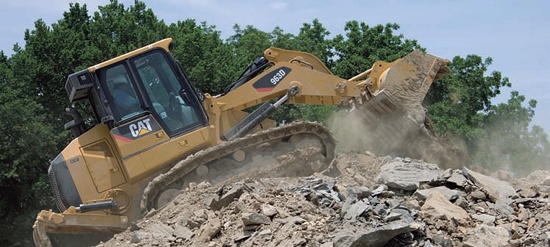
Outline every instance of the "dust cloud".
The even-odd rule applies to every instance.
[[[353,114],[343,111],[338,111],[331,116],[328,124],[335,137],[338,142],[338,148],[345,151],[372,150],[373,144],[375,143],[374,136],[371,135],[372,131],[362,120],[358,114]]]
[[[476,149],[472,150],[473,165],[490,172],[505,171],[511,172],[516,177],[522,177],[532,173],[538,170],[550,171],[550,155],[548,152],[549,144],[541,134],[539,137],[533,127],[529,130],[519,127],[510,120],[505,120],[491,126],[486,133],[485,138],[479,140],[475,145]]]
[[[340,111],[333,114],[330,119],[329,126],[335,137],[338,142],[338,148],[343,151],[356,151],[367,150],[378,156],[388,155],[396,157],[407,157],[415,159],[421,159],[427,162],[438,164],[442,168],[459,168],[467,165],[468,159],[463,142],[455,138],[445,137],[436,137],[424,123],[419,123],[412,119],[402,112],[398,112],[383,116],[377,116],[363,109],[352,111]]]
[[[367,150],[378,156],[390,155],[396,157],[407,157],[437,164],[442,168],[459,168],[465,166],[487,173],[499,172],[508,172],[517,177],[525,176],[537,170],[550,170],[550,155],[546,151],[550,146],[536,131],[532,130],[528,132],[512,128],[510,122],[502,121],[488,131],[486,137],[473,144],[474,150],[468,150],[466,143],[463,139],[449,135],[437,136],[429,131],[430,127],[423,124],[419,124],[402,112],[383,116],[376,116],[364,109],[360,109],[352,111],[337,111],[330,117],[328,124],[338,143],[338,150],[343,151],[363,151]],[[523,138],[517,138],[521,134]]]

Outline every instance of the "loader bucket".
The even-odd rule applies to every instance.
[[[363,80],[366,75],[367,92],[361,103],[350,113],[340,113],[332,119],[331,126],[337,138],[345,141],[340,141],[344,148],[354,150],[360,149],[373,151],[378,155],[391,155],[421,159],[446,166],[450,162],[455,162],[455,158],[450,158],[433,131],[430,120],[422,103],[432,83],[449,72],[447,60],[419,51],[414,51],[403,58],[390,63],[380,61],[375,63],[371,69],[364,74],[349,79],[353,81]],[[364,133],[360,135],[343,133],[350,128]],[[353,123],[353,126],[345,126]]]

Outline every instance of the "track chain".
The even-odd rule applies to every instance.
[[[151,181],[144,190],[140,205],[141,212],[146,212],[154,207],[155,199],[160,192],[201,165],[208,163],[231,154],[236,151],[245,149],[276,140],[279,140],[299,134],[307,134],[316,136],[324,145],[324,155],[327,160],[331,162],[335,159],[336,147],[336,142],[331,132],[327,128],[320,124],[315,122],[295,122],[285,125],[262,131],[208,148],[191,155],[180,161],[168,171],[158,176]]]

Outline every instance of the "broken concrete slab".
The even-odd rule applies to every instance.
[[[471,214],[470,216],[475,220],[482,222],[490,226],[492,226],[496,219],[496,217],[491,215],[485,214]]]
[[[464,174],[476,185],[482,189],[488,196],[492,202],[496,202],[498,199],[505,198],[509,198],[516,194],[515,189],[508,183],[492,177],[475,172],[464,167],[463,170]]]
[[[361,200],[351,205],[346,211],[342,211],[342,214],[344,214],[344,218],[350,220],[350,219],[354,219],[362,215],[370,206],[370,205]]]
[[[184,226],[178,225],[176,225],[174,229],[173,235],[177,238],[182,238],[186,240],[191,240],[194,235],[193,231],[192,231],[188,228]]]
[[[246,185],[242,184],[237,184],[234,186],[220,198],[215,197],[211,197],[209,198],[205,201],[205,205],[207,206],[213,210],[219,210],[226,206],[238,198],[242,195],[246,188]]]
[[[380,172],[376,178],[377,183],[385,184],[389,187],[395,189],[400,189],[408,191],[413,191],[417,189],[420,183],[428,182],[438,177],[440,172],[439,167],[435,164],[426,163],[422,161],[409,159],[405,160],[397,158],[381,166]]]
[[[485,200],[487,196],[486,195],[483,191],[477,190],[474,191],[470,193],[470,197],[472,197],[474,199],[481,200]]]
[[[463,174],[461,170],[453,170],[452,175],[445,181],[447,182],[455,184],[457,186],[462,187],[466,187],[466,186],[471,184],[470,180],[467,179]]]
[[[346,231],[339,232],[335,237],[334,246],[337,247],[349,247],[370,246],[374,247],[383,246],[390,240],[396,236],[404,233],[416,231],[422,227],[420,223],[400,220],[402,221],[394,221],[377,228],[365,229],[365,231],[354,232],[354,233]]]
[[[257,213],[243,213],[241,218],[245,226],[251,225],[255,225],[266,224],[266,225],[271,223],[271,219],[266,215]]]
[[[508,216],[514,213],[514,209],[510,206],[513,201],[511,200],[513,199],[505,198],[500,198],[502,199],[498,199],[494,204],[491,204],[491,208],[497,212],[498,213],[504,216]]]
[[[208,220],[205,224],[203,224],[199,230],[198,236],[199,240],[203,242],[207,242],[211,240],[221,229],[221,223],[219,218],[213,217],[212,218]]]
[[[517,180],[506,180],[519,192],[511,197],[498,200],[494,203],[489,200],[482,189],[462,174],[462,169],[446,170],[433,182],[419,183],[419,190],[442,186],[458,192],[458,198],[453,202],[443,195],[446,209],[449,202],[458,205],[472,216],[462,224],[446,213],[436,217],[426,211],[425,200],[420,200],[410,191],[397,190],[384,184],[377,190],[378,185],[374,181],[383,163],[367,163],[360,160],[358,155],[345,156],[349,170],[341,172],[347,176],[328,178],[323,175],[297,178],[272,178],[252,179],[215,185],[213,187],[186,189],[171,203],[156,214],[137,222],[125,232],[118,234],[110,241],[97,247],[117,247],[129,245],[144,246],[258,246],[272,247],[279,246],[321,246],[325,247],[341,246],[381,245],[384,239],[373,244],[369,238],[385,237],[384,228],[379,228],[394,222],[416,222],[423,225],[420,229],[397,235],[396,231],[389,231],[393,238],[383,244],[387,246],[439,246],[443,247],[464,246],[484,246],[476,242],[464,243],[469,233],[476,234],[471,228],[481,225],[502,227],[510,233],[509,246],[547,246],[550,235],[547,230],[550,222],[550,200],[542,182],[535,187],[531,181],[522,181],[526,186],[518,185]],[[232,194],[231,189],[242,183],[248,187],[239,198],[216,211],[204,204],[205,199],[211,197],[219,198]],[[206,229],[213,217],[221,220],[221,230],[207,242],[199,239],[200,229]],[[269,217],[272,223],[245,226],[241,219],[242,213],[260,213]],[[171,234],[159,234],[157,222],[172,228]],[[360,200],[371,206],[366,210],[354,210]],[[362,184],[355,181],[357,173],[370,181]],[[532,188],[540,191],[535,195],[524,188]],[[389,192],[395,193],[392,197],[385,196]],[[277,214],[270,216],[274,212],[271,207],[276,208]],[[354,216],[346,217],[342,211]],[[405,164],[413,161],[402,159]],[[463,188],[457,184],[466,184]]]
[[[272,217],[279,213],[278,212],[276,208],[274,206],[267,204],[262,204],[261,206],[261,210],[262,214],[267,215],[265,216]]]
[[[464,246],[477,246],[494,247],[498,247],[507,246],[510,239],[509,232],[505,228],[496,226],[489,226],[482,224],[468,230],[468,234],[464,240]]]
[[[460,223],[463,223],[470,218],[468,213],[460,207],[453,204],[442,194],[436,191],[427,198],[427,199],[421,208],[421,213],[427,217],[433,217],[437,219],[456,220]]]

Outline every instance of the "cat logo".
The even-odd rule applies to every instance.
[[[145,119],[129,125],[129,127],[131,134],[134,138],[148,133],[152,131],[152,128],[150,123],[150,119]]]

